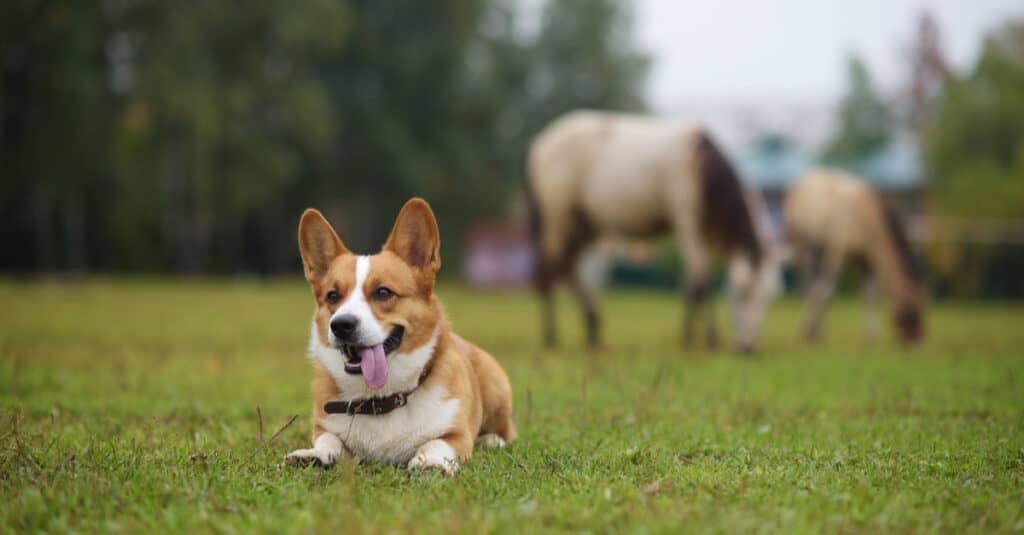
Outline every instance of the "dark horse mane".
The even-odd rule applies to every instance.
[[[904,227],[896,210],[890,205],[879,199],[885,221],[886,227],[896,247],[901,266],[909,279],[916,283],[922,282],[923,272],[920,262],[912,248]]]
[[[702,233],[725,250],[742,250],[750,253],[753,264],[759,264],[763,254],[762,248],[757,236],[753,218],[744,195],[742,186],[732,166],[706,132],[700,131],[694,155],[703,198],[700,222]]]

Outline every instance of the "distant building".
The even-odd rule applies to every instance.
[[[762,192],[767,204],[774,223],[780,225],[782,220],[782,204],[785,193],[791,184],[809,170],[821,166],[812,150],[792,142],[783,135],[767,135],[746,150],[740,152],[735,160],[740,174],[745,182]],[[893,203],[905,214],[916,218],[920,215],[924,178],[920,155],[914,140],[908,132],[897,131],[887,145],[877,152],[849,165],[837,167],[865,179],[889,201]]]
[[[533,247],[525,227],[499,223],[477,223],[470,230],[467,237],[467,245],[463,271],[469,283],[477,287],[508,287],[527,285],[531,280],[534,262]]]

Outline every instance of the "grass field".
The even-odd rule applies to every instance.
[[[938,303],[931,307],[925,346],[907,352],[889,342],[865,343],[859,304],[839,301],[831,310],[823,346],[811,348],[796,343],[799,303],[785,300],[771,311],[763,351],[754,358],[677,350],[678,303],[672,295],[624,292],[605,296],[607,349],[595,355],[583,352],[577,311],[562,301],[562,350],[541,351],[535,302],[524,292],[479,294],[454,285],[439,288],[458,331],[493,352],[508,370],[514,387],[520,440],[505,450],[479,451],[455,479],[373,464],[343,464],[330,470],[281,468],[284,453],[307,444],[310,367],[304,355],[312,302],[302,283],[105,281],[24,284],[7,281],[0,285],[0,531],[248,532],[564,531],[870,531],[1024,531],[1024,309],[1007,305]],[[274,440],[271,436],[296,413],[300,417]],[[257,405],[262,410],[263,440],[258,439]]]

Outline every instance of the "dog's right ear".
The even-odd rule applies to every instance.
[[[303,213],[299,226],[298,237],[300,252],[303,261],[305,276],[310,282],[326,273],[332,261],[339,256],[348,252],[346,248],[329,223],[318,210],[310,208]]]

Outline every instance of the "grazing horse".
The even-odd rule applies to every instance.
[[[599,344],[599,317],[595,306],[596,290],[583,282],[576,265],[583,251],[598,238],[606,235],[640,238],[652,237],[670,231],[674,232],[684,267],[686,312],[682,327],[682,342],[691,346],[696,322],[706,314],[708,345],[717,345],[717,330],[705,305],[712,288],[712,248],[733,254],[730,301],[735,307],[737,347],[745,352],[754,348],[764,310],[779,291],[779,259],[762,243],[744,189],[731,166],[704,130],[685,123],[632,115],[578,110],[556,120],[536,136],[529,151],[527,190],[531,202],[533,235],[537,246],[536,286],[543,300],[542,319],[546,345],[556,344],[552,287],[561,277],[568,277],[584,309],[588,346]]]
[[[853,256],[864,260],[872,273],[865,285],[865,297],[873,303],[877,298],[877,276],[889,297],[893,322],[904,342],[917,342],[922,336],[923,292],[920,282],[920,270],[898,216],[864,180],[833,170],[814,170],[799,180],[787,193],[784,206],[786,234],[791,243],[808,299],[808,315],[805,326],[805,336],[812,341],[819,338],[821,321],[826,303],[834,291],[837,278],[845,261]],[[869,338],[877,337],[877,312],[869,309],[867,327]]]

